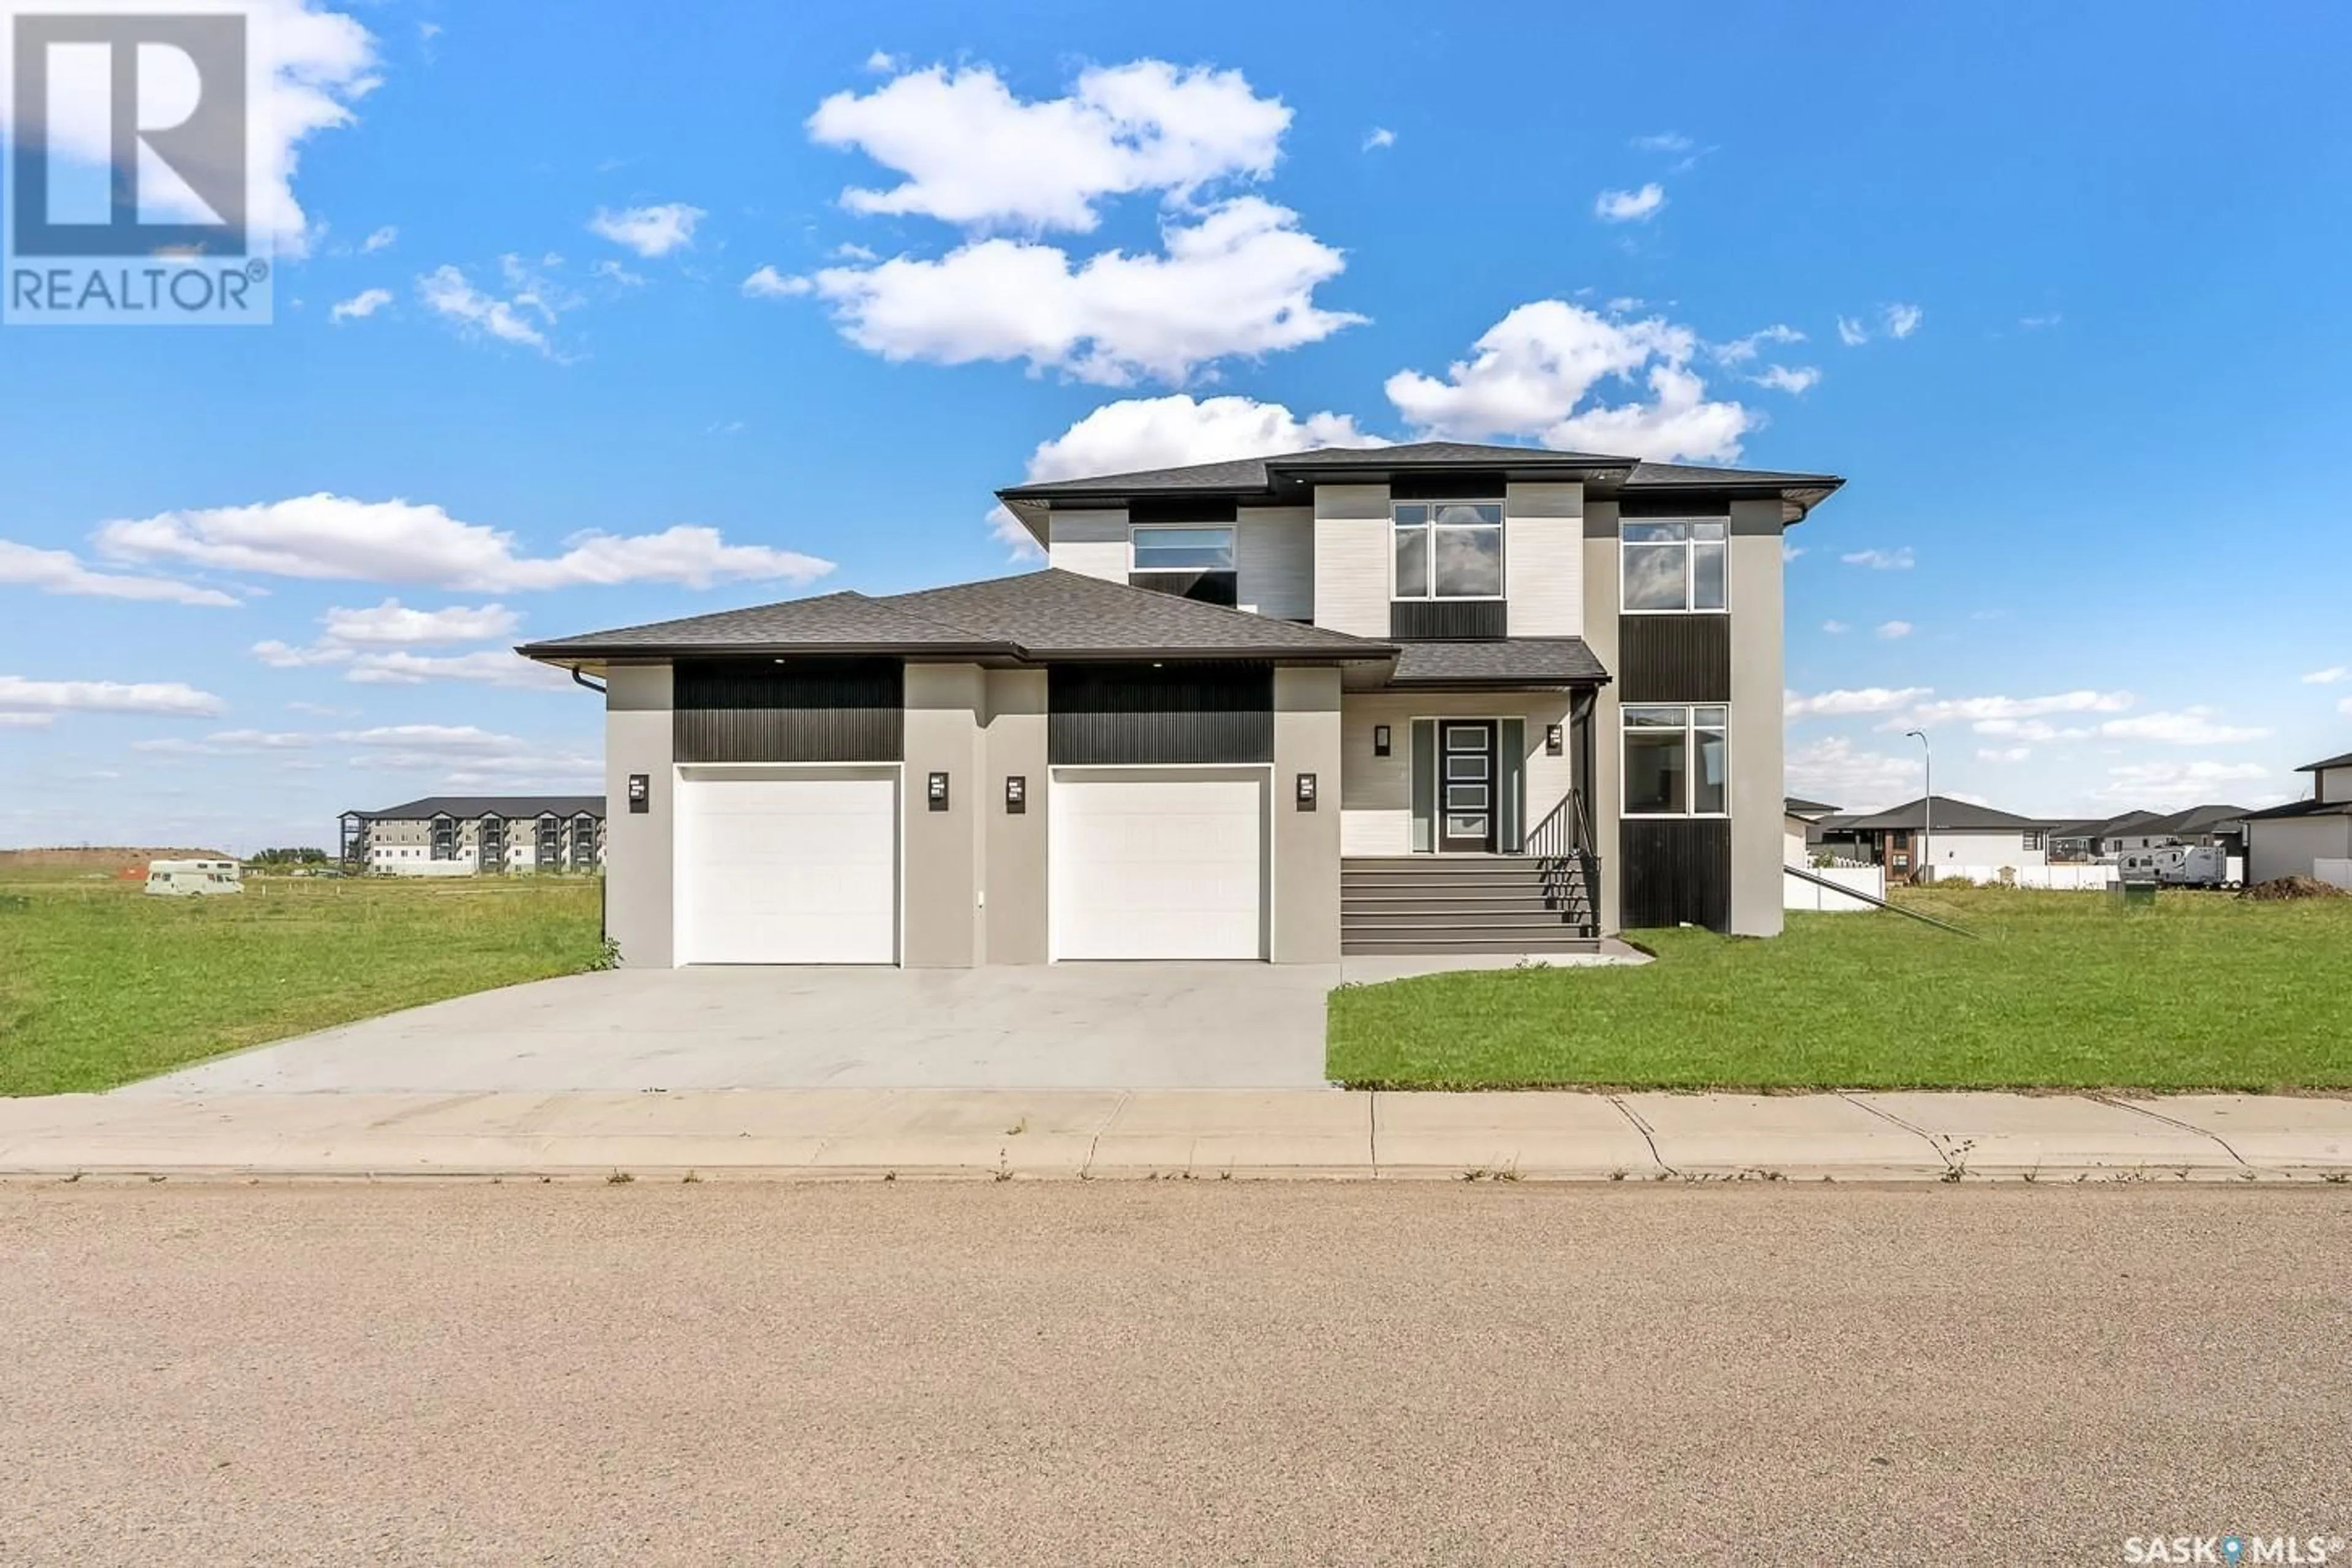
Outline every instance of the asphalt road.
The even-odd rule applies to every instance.
[[[2352,1534],[2352,1191],[1286,1184],[0,1185],[0,1561],[14,1563],[2117,1563],[2135,1534]]]

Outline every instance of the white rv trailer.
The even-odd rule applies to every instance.
[[[150,863],[144,891],[151,895],[173,896],[208,896],[243,893],[240,864],[234,860],[189,859],[185,860],[157,860]]]

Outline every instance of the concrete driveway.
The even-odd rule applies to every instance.
[[[555,1092],[598,1089],[778,1089],[835,1086],[1034,1089],[1318,1088],[1324,1086],[1325,995],[1342,977],[1338,966],[1154,963],[1059,965],[966,970],[740,968],[621,971],[566,977],[467,996],[268,1046],[125,1088],[123,1096],[219,1092]]]

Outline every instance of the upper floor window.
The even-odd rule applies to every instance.
[[[1629,612],[1724,611],[1727,605],[1727,524],[1720,521],[1625,521],[1622,525],[1622,608]]]
[[[1234,526],[1205,524],[1202,525],[1139,525],[1131,528],[1131,565],[1129,584],[1231,607],[1237,604],[1238,591]]]
[[[1398,599],[1495,599],[1504,596],[1503,509],[1499,502],[1433,502],[1396,505],[1393,509],[1394,575],[1393,596]]]

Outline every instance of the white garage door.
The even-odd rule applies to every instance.
[[[1264,845],[1266,782],[1263,772],[1056,773],[1051,784],[1051,919],[1056,959],[1257,959],[1265,956],[1265,872]]]
[[[892,963],[898,960],[898,787],[895,774],[844,770],[688,770],[682,772],[677,796],[677,952],[680,963]]]

